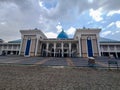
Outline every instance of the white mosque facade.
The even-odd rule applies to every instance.
[[[27,57],[33,56],[56,57],[89,57],[104,56],[108,56],[112,55],[116,58],[120,58],[120,41],[110,40],[112,39],[101,38],[100,39],[99,34],[101,30],[102,29],[92,28],[84,28],[80,29],[76,29],[75,33],[73,38],[68,38],[68,35],[62,30],[57,37],[58,38],[47,38],[44,33],[40,30],[36,29],[30,30],[20,30],[21,35],[21,39],[20,40],[10,41],[6,43],[1,39],[0,40],[0,55],[19,55]]]

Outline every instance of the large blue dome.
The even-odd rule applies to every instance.
[[[63,31],[65,30],[62,30],[57,37],[59,39],[68,39],[68,35]]]

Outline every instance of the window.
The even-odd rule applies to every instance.
[[[118,46],[116,46],[117,50],[120,50],[120,46],[116,45]]]
[[[108,46],[110,47],[110,50],[114,50],[114,46],[112,45]]]

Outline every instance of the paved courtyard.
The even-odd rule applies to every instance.
[[[3,63],[7,64],[11,63],[9,64],[30,64],[34,65],[49,66],[65,66],[80,67],[87,67],[88,65],[88,59],[86,58],[64,58],[48,57],[31,57],[15,56],[0,56],[0,64],[4,64]],[[95,60],[95,66],[97,67],[101,67],[105,68],[108,67],[108,60],[117,61],[118,63],[119,68],[120,66],[120,59],[113,59],[106,57],[96,57]],[[111,67],[116,67],[116,66],[115,64],[111,64]]]
[[[61,68],[45,67],[30,65],[19,65],[3,64],[5,65],[0,65],[0,90],[120,90],[120,71],[118,70],[99,69],[87,68],[89,67],[83,68],[79,68],[69,67]]]
[[[120,90],[120,70],[116,70],[110,69],[112,70],[107,69],[91,68],[88,67],[88,59],[86,58],[64,58],[44,57],[32,57],[12,56],[0,56],[0,90]],[[107,63],[107,59],[108,60],[110,59],[106,57],[97,57],[96,60],[96,66],[99,67],[108,67]],[[118,58],[117,60],[120,67],[120,61]]]

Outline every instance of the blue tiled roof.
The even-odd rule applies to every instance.
[[[98,40],[102,43],[116,43],[120,42],[120,41],[110,39],[101,37],[100,36],[100,40]]]
[[[17,40],[10,41],[7,43],[21,43],[21,39],[19,39]]]
[[[63,31],[65,30],[62,30],[57,37],[59,39],[68,39],[68,35]]]
[[[0,39],[0,43],[3,43],[4,42],[3,39]]]

